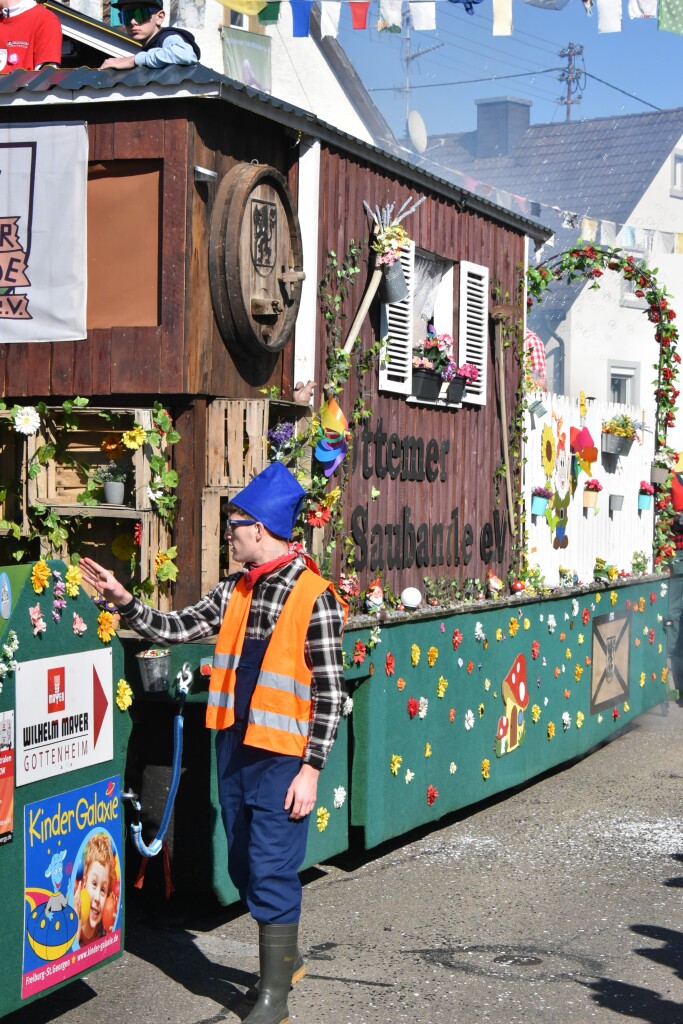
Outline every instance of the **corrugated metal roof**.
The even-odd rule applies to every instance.
[[[395,173],[402,173],[413,182],[449,198],[461,199],[470,209],[482,212],[502,223],[522,231],[539,243],[548,238],[552,232],[537,221],[512,212],[408,161],[360,140],[315,117],[312,113],[225,77],[199,63],[191,66],[172,65],[162,69],[139,67],[131,70],[67,69],[46,68],[36,73],[19,70],[0,75],[0,107],[40,103],[122,102],[158,98],[169,99],[191,96],[220,99],[292,127],[305,133],[337,145]]]

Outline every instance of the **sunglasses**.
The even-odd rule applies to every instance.
[[[226,523],[226,528],[232,531],[237,527],[245,525],[255,525],[256,521],[252,520],[236,519],[228,519]]]
[[[144,6],[128,7],[120,9],[120,18],[123,25],[127,27],[134,21],[138,24],[146,23],[154,14],[158,12],[158,7]]]

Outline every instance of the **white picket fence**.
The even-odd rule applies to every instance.
[[[596,557],[601,557],[618,568],[630,572],[633,552],[645,551],[651,569],[653,531],[654,499],[648,511],[638,509],[639,482],[650,479],[650,466],[654,450],[654,430],[640,429],[627,457],[610,455],[601,451],[602,421],[624,412],[637,422],[643,420],[643,411],[632,407],[591,401],[582,420],[578,400],[563,395],[546,393],[539,396],[547,412],[541,416],[527,412],[527,441],[523,492],[526,509],[526,538],[530,565],[538,565],[550,586],[559,583],[559,566],[573,570],[583,582],[591,581]],[[588,476],[583,470],[579,471],[573,494],[571,429],[586,426],[599,453]],[[554,505],[566,505],[564,540],[561,527],[551,529],[546,517],[531,515],[531,491],[537,485],[546,486],[555,493]],[[596,510],[583,508],[584,484],[589,477],[598,479],[602,485]],[[556,453],[549,476],[543,462],[544,428],[552,430]],[[610,511],[609,495],[624,495],[622,511]]]

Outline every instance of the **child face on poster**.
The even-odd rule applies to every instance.
[[[112,886],[115,875],[115,865],[109,837],[104,834],[92,836],[86,847],[82,880],[74,889],[74,898],[79,916],[78,943],[82,945],[104,935],[111,925],[110,918],[115,907],[109,906],[115,898],[112,892]]]

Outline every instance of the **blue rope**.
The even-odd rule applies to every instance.
[[[154,857],[162,850],[164,838],[167,832],[180,778],[183,743],[183,727],[184,723],[183,714],[185,698],[192,679],[189,663],[184,663],[177,677],[180,696],[179,712],[174,719],[174,751],[171,781],[163,817],[156,837],[149,845],[145,844],[142,838],[142,825],[140,821],[131,825],[131,840],[142,857]],[[134,808],[138,813],[141,809],[140,803],[136,800],[132,803]]]

